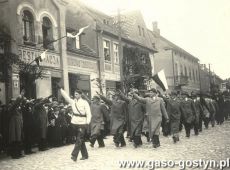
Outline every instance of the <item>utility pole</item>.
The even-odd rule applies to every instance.
[[[125,89],[124,87],[124,83],[123,68],[123,55],[122,48],[121,33],[121,19],[120,10],[118,7],[118,34],[119,48],[118,46],[119,53],[119,57],[120,73],[121,89],[121,90],[123,93]]]

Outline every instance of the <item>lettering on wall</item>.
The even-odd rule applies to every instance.
[[[22,61],[24,61],[28,63],[32,62],[36,57],[40,57],[39,56],[43,51],[32,49],[20,48],[19,51],[19,55]],[[46,52],[46,58],[42,61],[40,65],[42,66],[53,67],[60,68],[60,56],[58,56],[58,55],[54,53]],[[31,64],[36,64],[35,62]]]
[[[75,58],[70,58],[69,56],[68,61],[68,66],[80,68],[88,69],[92,70],[97,71],[97,63],[92,61],[79,59]]]

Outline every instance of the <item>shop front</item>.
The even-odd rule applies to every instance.
[[[60,61],[60,57],[58,53],[48,51],[47,50],[45,59],[43,60],[39,63],[40,71],[42,71],[41,76],[38,78],[36,77],[38,74],[29,73],[25,74],[15,73],[14,72],[15,76],[18,74],[19,78],[20,85],[18,87],[14,87],[13,92],[13,97],[16,97],[20,91],[20,90],[25,89],[26,93],[26,97],[31,98],[37,98],[46,97],[52,94],[53,96],[58,98],[58,90],[56,87],[56,83],[59,83],[61,80],[62,74]],[[36,49],[28,48],[24,47],[20,47],[19,49],[19,53],[21,60],[25,61],[27,63],[31,63],[31,65],[33,65],[38,64],[34,61],[43,51]]]
[[[84,92],[84,94],[88,96],[88,98],[90,98],[97,93],[95,92],[98,91],[99,93],[99,88],[97,84],[96,79],[99,78],[98,63],[99,62],[95,59],[88,58],[81,56],[75,57],[77,56],[68,56],[68,67],[69,87],[69,91],[70,95],[73,95],[75,89],[79,89]]]

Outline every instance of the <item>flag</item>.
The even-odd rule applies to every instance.
[[[46,52],[49,50],[46,50],[39,55],[41,56],[36,57],[35,60],[36,63],[39,67],[40,63],[41,62],[46,58]]]
[[[168,88],[168,87],[165,75],[164,70],[162,70],[156,74],[155,75],[151,77],[165,92]]]
[[[89,25],[88,25],[85,27],[80,28],[78,33],[75,35],[78,36],[83,33],[83,31],[89,27]]]
[[[85,29],[86,29],[91,25],[88,25],[85,27],[80,28],[78,33],[76,35],[76,32],[68,33],[67,31],[67,37],[74,38],[75,38],[83,33]]]

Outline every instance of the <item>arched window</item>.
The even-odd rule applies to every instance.
[[[183,76],[183,67],[184,66],[180,65],[180,75]]]
[[[53,41],[53,35],[52,24],[49,18],[48,17],[44,17],[43,20],[42,25],[43,41],[43,47],[47,49],[54,49],[52,41]]]
[[[23,19],[22,17],[23,25],[23,38],[24,42],[34,42],[35,38],[34,37],[34,19],[32,14],[28,10],[24,10],[26,11],[23,11]]]

